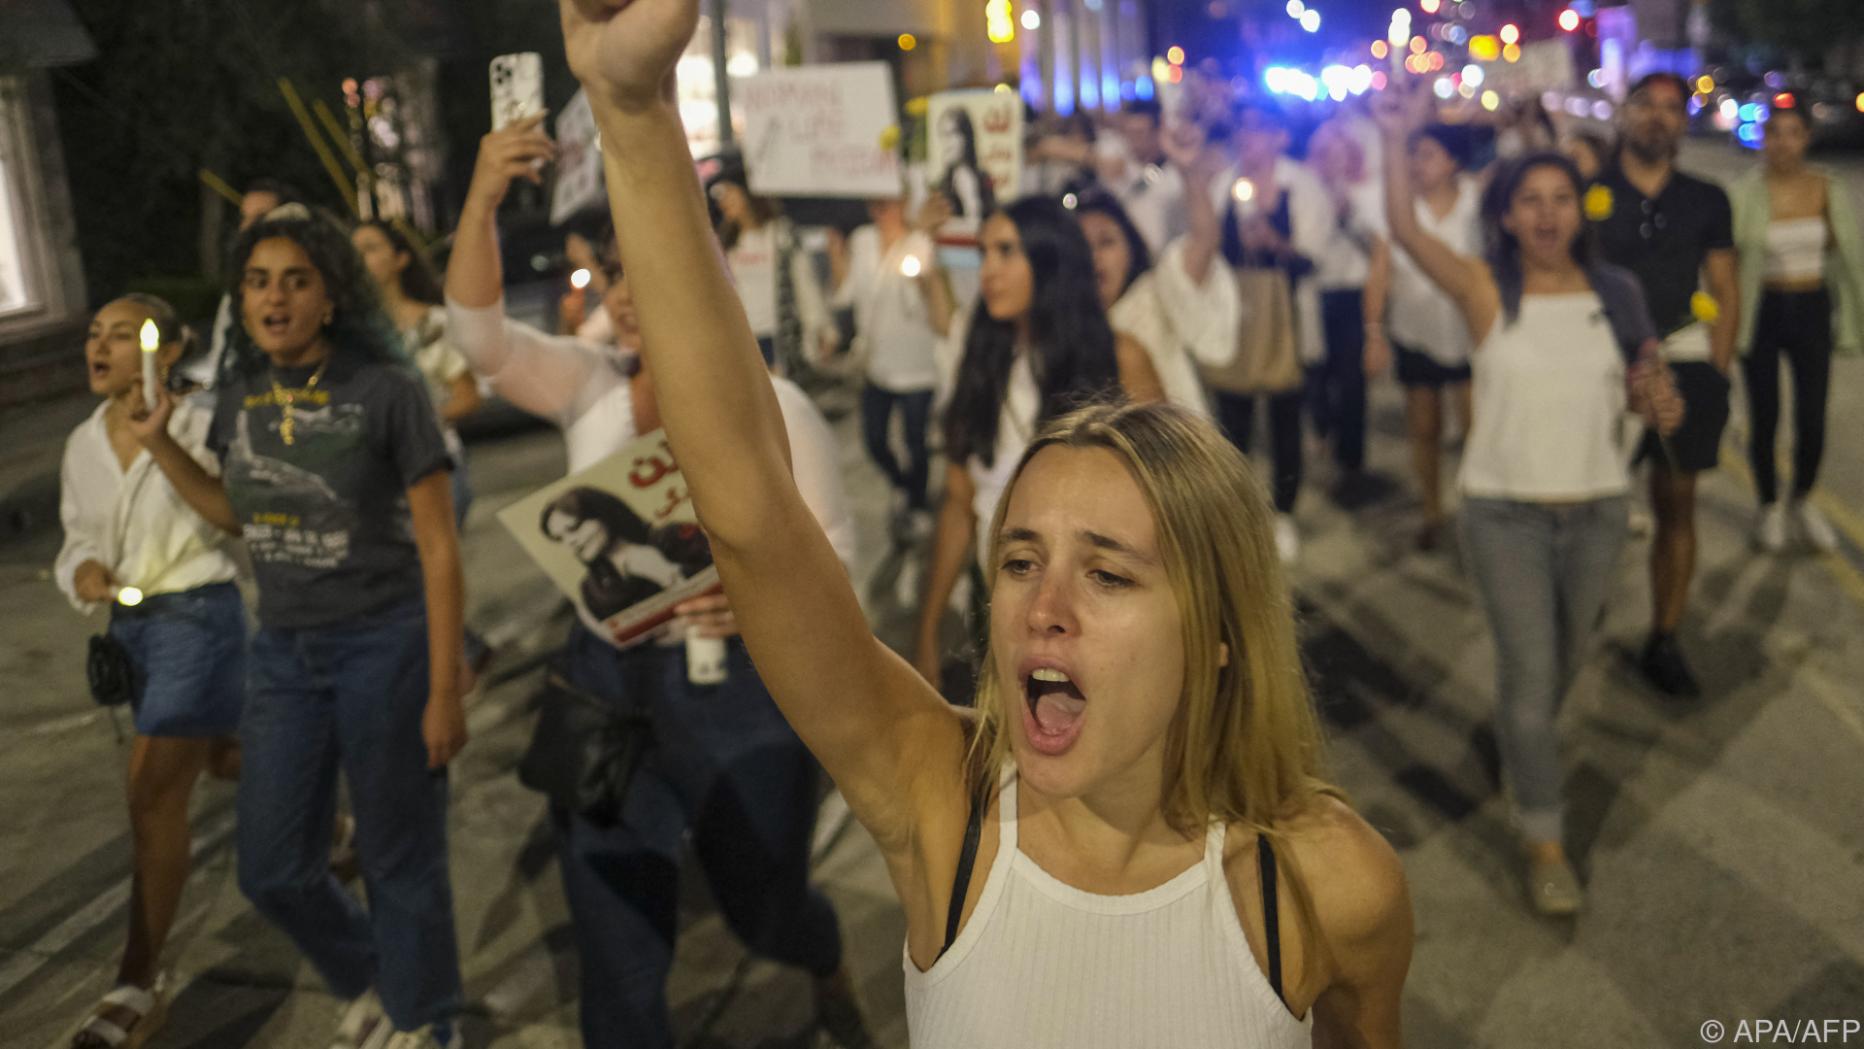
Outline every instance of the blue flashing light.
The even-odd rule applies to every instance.
[[[1761,106],[1757,103],[1749,102],[1741,105],[1737,112],[1737,120],[1745,124],[1751,124],[1761,119]]]
[[[1111,105],[1127,96],[1117,76],[1109,74],[1103,76],[1101,86],[1101,96]]]
[[[1133,98],[1142,101],[1150,101],[1156,98],[1156,91],[1153,82],[1149,76],[1139,76],[1133,83]]]
[[[1757,123],[1750,122],[1740,124],[1736,130],[1736,137],[1739,143],[1745,147],[1751,149],[1759,147],[1762,137],[1761,126]]]

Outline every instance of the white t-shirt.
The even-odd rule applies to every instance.
[[[925,300],[916,278],[906,276],[901,269],[908,257],[916,259],[922,269],[932,266],[934,246],[929,236],[916,232],[905,235],[888,250],[883,250],[878,229],[868,224],[853,231],[848,240],[849,270],[832,303],[839,308],[853,308],[857,333],[856,353],[864,357],[866,377],[876,386],[895,393],[915,392],[933,389],[938,378],[934,349],[939,337],[931,326]]]
[[[774,336],[778,327],[776,281],[777,255],[775,237],[776,223],[768,223],[761,228],[742,232],[734,245],[727,253],[727,262],[753,333],[760,337]]]
[[[1314,281],[1321,290],[1363,289],[1368,279],[1372,238],[1383,229],[1382,187],[1376,181],[1351,187],[1337,213],[1337,220],[1330,229],[1323,249],[1315,259]]]
[[[1127,166],[1128,177],[1114,186],[1115,194],[1149,248],[1156,253],[1189,230],[1189,220],[1185,198],[1186,188],[1182,175],[1175,166],[1137,165],[1129,162]]]
[[[1472,345],[1465,318],[1453,300],[1433,283],[1406,251],[1394,243],[1391,247],[1391,281],[1386,322],[1391,340],[1420,352],[1447,368],[1468,364]],[[1480,212],[1481,189],[1473,179],[1461,177],[1456,203],[1440,220],[1420,197],[1416,202],[1416,216],[1423,229],[1459,255],[1479,258],[1484,254]]]
[[[1569,294],[1524,296],[1515,324],[1500,318],[1473,358],[1473,428],[1465,450],[1460,480],[1462,493],[1471,497],[1550,502],[1591,500],[1625,494],[1629,487],[1626,459],[1620,444],[1620,420],[1627,406],[1625,362],[1599,296],[1589,291]]]

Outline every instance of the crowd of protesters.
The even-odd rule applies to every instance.
[[[463,1001],[447,852],[448,765],[466,744],[465,700],[492,651],[466,628],[459,539],[473,495],[456,426],[492,394],[560,429],[571,473],[664,430],[705,532],[627,541],[658,566],[715,565],[723,590],[686,601],[648,633],[618,643],[590,601],[554,663],[534,750],[599,739],[621,771],[597,799],[545,790],[581,966],[581,1034],[589,1047],[673,1045],[667,992],[686,842],[731,929],[757,953],[809,972],[819,1026],[842,1047],[872,1044],[847,969],[836,910],[811,883],[810,852],[822,770],[875,840],[905,916],[904,981],[913,1045],[1397,1045],[1413,918],[1398,855],[1330,783],[1292,612],[1310,474],[1351,514],[1393,489],[1369,465],[1368,385],[1391,371],[1402,388],[1418,551],[1456,547],[1495,646],[1494,716],[1526,905],[1547,916],[1579,912],[1586,893],[1566,853],[1564,768],[1555,716],[1588,658],[1648,484],[1651,624],[1637,663],[1653,689],[1681,698],[1702,692],[1678,641],[1695,569],[1697,480],[1717,465],[1737,366],[1746,392],[1759,551],[1838,545],[1815,503],[1833,351],[1864,345],[1864,231],[1842,185],[1807,163],[1807,118],[1784,108],[1767,124],[1763,165],[1728,191],[1676,169],[1689,89],[1655,73],[1628,91],[1614,141],[1529,118],[1493,137],[1403,80],[1310,126],[1274,101],[1195,81],[1182,113],[1139,102],[1106,119],[1040,123],[1020,187],[961,163],[922,193],[866,202],[867,223],[815,236],[730,166],[702,185],[664,86],[691,32],[696,0],[612,7],[564,2],[565,44],[601,128],[612,226],[569,238],[582,273],[551,333],[506,315],[498,212],[514,181],[541,179],[556,151],[537,116],[485,135],[442,280],[409,230],[385,221],[345,228],[277,181],[249,185],[225,297],[204,340],[159,299],[127,294],[98,310],[83,350],[98,408],[66,446],[58,582],[80,612],[111,611],[93,650],[136,711],[127,790],[135,843],[131,925],[116,983],[71,1040],[75,1049],[135,1049],[164,1022],[163,948],[189,871],[188,797],[203,771],[238,780],[239,886],[342,1000],[333,1049],[455,1047]],[[919,562],[917,632],[901,655],[875,639],[851,580],[857,541],[891,544]],[[835,431],[805,389],[825,378],[859,389],[859,440],[893,494],[886,534],[856,536]],[[574,491],[546,509],[543,530],[602,563],[641,522]],[[1793,467],[1784,496],[1776,465],[1782,356],[1792,376]],[[952,215],[971,214],[969,273],[950,273]],[[725,643],[722,679],[697,673],[692,637]],[[940,695],[954,661],[970,670],[959,695]],[[963,592],[964,645],[943,629]],[[1250,466],[1260,417],[1268,454]],[[353,864],[367,903],[342,884]]]

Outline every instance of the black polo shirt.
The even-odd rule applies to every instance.
[[[1709,252],[1734,247],[1731,205],[1725,192],[1715,184],[1675,171],[1655,199],[1645,197],[1615,165],[1602,172],[1595,183],[1610,190],[1613,205],[1609,216],[1593,223],[1604,260],[1630,270],[1640,281],[1659,333],[1672,333],[1692,320],[1690,299],[1701,287],[1701,273]]]

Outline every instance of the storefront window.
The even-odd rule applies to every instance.
[[[35,254],[28,248],[31,233],[25,224],[26,211],[21,205],[25,197],[26,159],[23,153],[27,140],[24,113],[18,82],[0,78],[0,318],[28,310],[39,304],[36,275],[28,269],[28,262]]]

